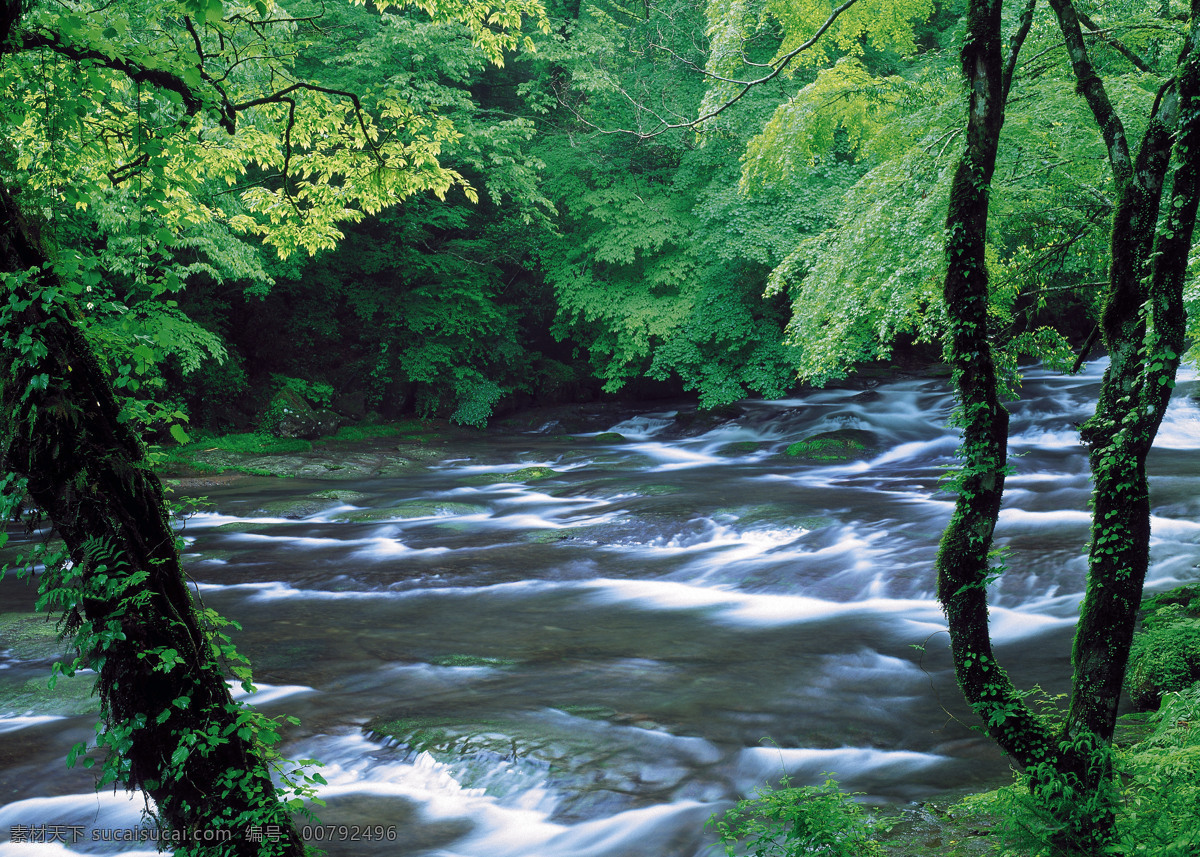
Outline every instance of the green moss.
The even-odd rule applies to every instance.
[[[48,615],[33,613],[2,613],[0,617],[0,649],[11,651],[14,656],[23,660],[59,659],[66,650],[66,645],[58,639],[57,624]]]
[[[558,709],[570,715],[591,720],[605,721],[609,721],[616,717],[617,713],[615,710],[604,706],[594,705],[563,705]]]
[[[788,456],[821,462],[853,460],[866,457],[874,453],[873,436],[868,432],[851,429],[844,429],[816,435],[788,446],[785,451]]]
[[[436,721],[420,718],[402,718],[391,720],[380,720],[368,724],[368,731],[393,739],[419,752],[438,750],[444,751],[453,746],[453,739],[448,731]]]
[[[1155,709],[1164,693],[1183,690],[1200,679],[1200,589],[1193,586],[1184,586],[1148,598],[1143,602],[1142,627],[1134,636],[1126,676],[1126,687],[1136,707],[1140,709]]]
[[[681,486],[661,484],[637,485],[633,490],[644,496],[662,496],[680,493],[684,490]]]
[[[526,540],[532,543],[539,544],[551,544],[560,542],[571,538],[572,534],[571,529],[550,529],[534,531],[526,535]]]
[[[626,437],[617,432],[601,432],[594,437],[594,440],[601,443],[626,443]]]
[[[512,666],[518,664],[518,660],[507,658],[501,658],[463,654],[450,654],[452,655],[438,656],[430,659],[430,663],[436,666],[459,667],[493,667]]]
[[[308,495],[310,498],[325,500],[331,500],[347,504],[358,502],[370,496],[359,491],[334,489],[325,491],[318,492]]]
[[[98,712],[100,702],[94,695],[95,676],[91,674],[81,674],[70,677],[59,676],[53,688],[49,688],[49,674],[38,678],[21,681],[15,681],[0,676],[0,712],[22,714],[70,716]]]
[[[727,457],[736,457],[752,453],[760,450],[765,444],[753,441],[741,441],[724,445],[719,449],[718,454]]]
[[[547,479],[558,475],[558,471],[542,466],[533,466],[509,472],[476,474],[464,477],[462,481],[469,484],[484,484],[529,482]]]
[[[306,440],[277,438],[263,433],[250,433],[232,434],[197,440],[176,448],[177,452],[186,454],[217,449],[225,451],[246,454],[281,454],[311,451],[312,443]]]
[[[385,437],[395,437],[411,442],[427,442],[434,432],[416,420],[406,420],[401,422],[382,424],[361,423],[342,427],[335,434],[322,439],[337,442],[353,442]]]
[[[330,520],[341,522],[367,522],[440,516],[478,514],[487,510],[483,507],[471,504],[443,501],[432,501],[426,502],[415,501],[395,506],[375,509],[367,509],[345,513],[334,517]]]
[[[473,753],[482,751],[505,755],[513,752],[512,739],[494,732],[501,727],[500,722],[486,719],[465,723],[444,719],[411,717],[394,719],[380,719],[369,723],[366,728],[367,732],[388,737],[416,752],[428,752],[440,761],[449,761]]]

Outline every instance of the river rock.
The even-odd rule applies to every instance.
[[[332,410],[316,410],[295,390],[284,388],[278,392],[268,405],[260,420],[261,428],[276,437],[290,439],[304,439],[311,440],[333,434],[341,423],[341,417]]]
[[[484,507],[466,503],[446,501],[414,501],[390,507],[358,510],[341,514],[330,519],[336,522],[366,523],[381,521],[443,516],[456,516],[478,514],[487,511]]]
[[[834,462],[858,460],[874,456],[878,450],[878,440],[872,432],[859,429],[839,429],[817,434],[788,446],[785,451],[786,455],[803,460],[818,462]]]

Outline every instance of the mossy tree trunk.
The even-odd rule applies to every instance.
[[[1087,587],[1073,649],[1074,679],[1070,709],[1061,735],[1035,717],[994,657],[987,622],[987,584],[993,572],[989,558],[1004,485],[1008,416],[1000,402],[987,327],[988,282],[984,259],[989,189],[1016,55],[1029,25],[1034,3],[1027,4],[1006,56],[1002,45],[1000,0],[972,0],[962,61],[969,92],[967,145],[953,182],[947,224],[947,275],[944,293],[949,321],[947,350],[960,400],[964,458],[955,509],[938,551],[938,594],[948,617],[956,676],[965,697],[999,745],[1031,774],[1034,786],[1062,796],[1049,808],[1059,826],[1054,843],[1061,854],[1092,854],[1111,844],[1115,819],[1106,792],[1111,773],[1108,753],[1149,556],[1150,512],[1145,460],[1167,405],[1183,345],[1185,315],[1181,291],[1196,217],[1200,136],[1200,0],[1193,0],[1190,32],[1173,81],[1161,90],[1136,157],[1132,155],[1120,120],[1088,58],[1075,9],[1070,0],[1051,0],[1082,95],[1090,104],[1107,146],[1119,197],[1112,225],[1110,282],[1101,329],[1111,358],[1095,414],[1083,430],[1094,478],[1094,506]],[[1165,188],[1169,188],[1165,219],[1158,218]]]
[[[0,452],[6,472],[23,479],[29,500],[63,537],[72,563],[63,592],[78,591],[77,603],[65,605],[78,625],[84,662],[95,667],[110,759],[106,775],[130,788],[139,787],[154,799],[158,816],[185,853],[244,855],[302,855],[304,850],[286,807],[279,800],[258,743],[262,724],[252,712],[233,703],[220,664],[220,652],[202,628],[185,580],[159,479],[148,469],[140,439],[119,417],[119,407],[104,368],[83,335],[74,305],[51,269],[46,252],[7,191],[0,188],[0,275],[4,276],[0,336],[3,343],[0,385]],[[266,833],[258,842],[254,827]]]

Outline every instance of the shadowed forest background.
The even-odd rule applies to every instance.
[[[736,106],[695,130],[663,131],[661,122],[683,122],[720,94],[702,73],[713,27],[704,6],[550,5],[550,29],[498,67],[486,63],[461,25],[431,23],[416,12],[377,13],[357,6],[295,7],[292,16],[321,15],[296,26],[298,75],[340,90],[402,90],[415,112],[454,124],[437,157],[480,193],[476,203],[453,187],[443,200],[422,196],[345,226],[338,247],[279,260],[273,251],[220,225],[171,230],[138,202],[138,179],[89,195],[85,209],[60,198],[59,188],[25,190],[52,211],[50,238],[91,275],[88,327],[152,409],[187,412],[195,429],[244,430],[257,426],[272,395],[288,383],[351,418],[413,414],[481,426],[492,414],[531,404],[589,401],[609,392],[646,398],[688,392],[710,409],[750,396],[779,397],[800,379],[820,383],[842,376],[855,364],[899,356],[905,366],[940,360],[942,234],[950,180],[962,143],[957,47],[964,4],[912,3],[912,35],[895,45],[870,33],[869,23],[788,74],[752,89]],[[1074,89],[1051,21],[1039,21],[1044,40],[1017,78],[992,205],[995,324],[1000,341],[1015,341],[1048,324],[1064,337],[1040,350],[1079,348],[1093,329],[1105,268],[1112,200],[1101,140]],[[1115,70],[1122,97],[1138,105],[1155,97],[1146,75],[1100,39],[1096,53]],[[1130,23],[1121,36],[1151,58],[1169,49],[1162,30]],[[784,31],[767,25],[748,44],[749,60],[765,62],[778,51]],[[69,138],[64,102],[52,98],[30,118]],[[235,187],[208,190],[221,205]]]

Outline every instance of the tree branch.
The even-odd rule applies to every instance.
[[[1020,17],[1018,29],[1010,39],[1008,55],[1004,63],[1002,74],[1002,88],[1003,96],[1007,99],[1020,51],[1032,25],[1034,12],[1038,0],[1028,0],[1027,4]]]
[[[1132,176],[1132,164],[1124,127],[1108,96],[1102,80],[1097,75],[1089,57],[1080,26],[1080,21],[1073,3],[1068,0],[1049,0],[1058,20],[1077,81],[1077,90],[1089,104],[1105,141],[1117,185],[1122,187]]]
[[[1138,69],[1147,73],[1153,73],[1153,69],[1141,58],[1119,40],[1108,35],[1108,31],[1101,28],[1089,17],[1083,13],[1078,13],[1078,18],[1091,32],[1087,34],[1093,36],[1116,50],[1124,56]]]
[[[185,110],[190,117],[201,112],[207,103],[202,94],[186,83],[180,75],[170,70],[148,67],[130,58],[110,56],[97,50],[72,44],[62,39],[58,34],[41,30],[27,30],[20,33],[19,50],[48,49],[65,57],[79,61],[91,61],[98,65],[120,72],[133,81],[148,84],[177,93],[181,97]]]
[[[660,126],[649,132],[620,129],[605,131],[585,120],[559,97],[560,103],[588,125],[603,133],[628,134],[643,139],[649,139],[671,130],[692,129],[719,115],[739,101],[753,88],[779,76],[799,54],[812,48],[842,13],[855,4],[858,0],[847,0],[834,9],[812,37],[788,53],[771,63],[773,70],[759,78],[747,81],[727,79],[703,69],[697,69],[708,77],[742,87],[740,91],[715,108],[693,120],[677,123],[670,123],[657,116]],[[683,62],[696,67],[695,65],[671,52]]]

